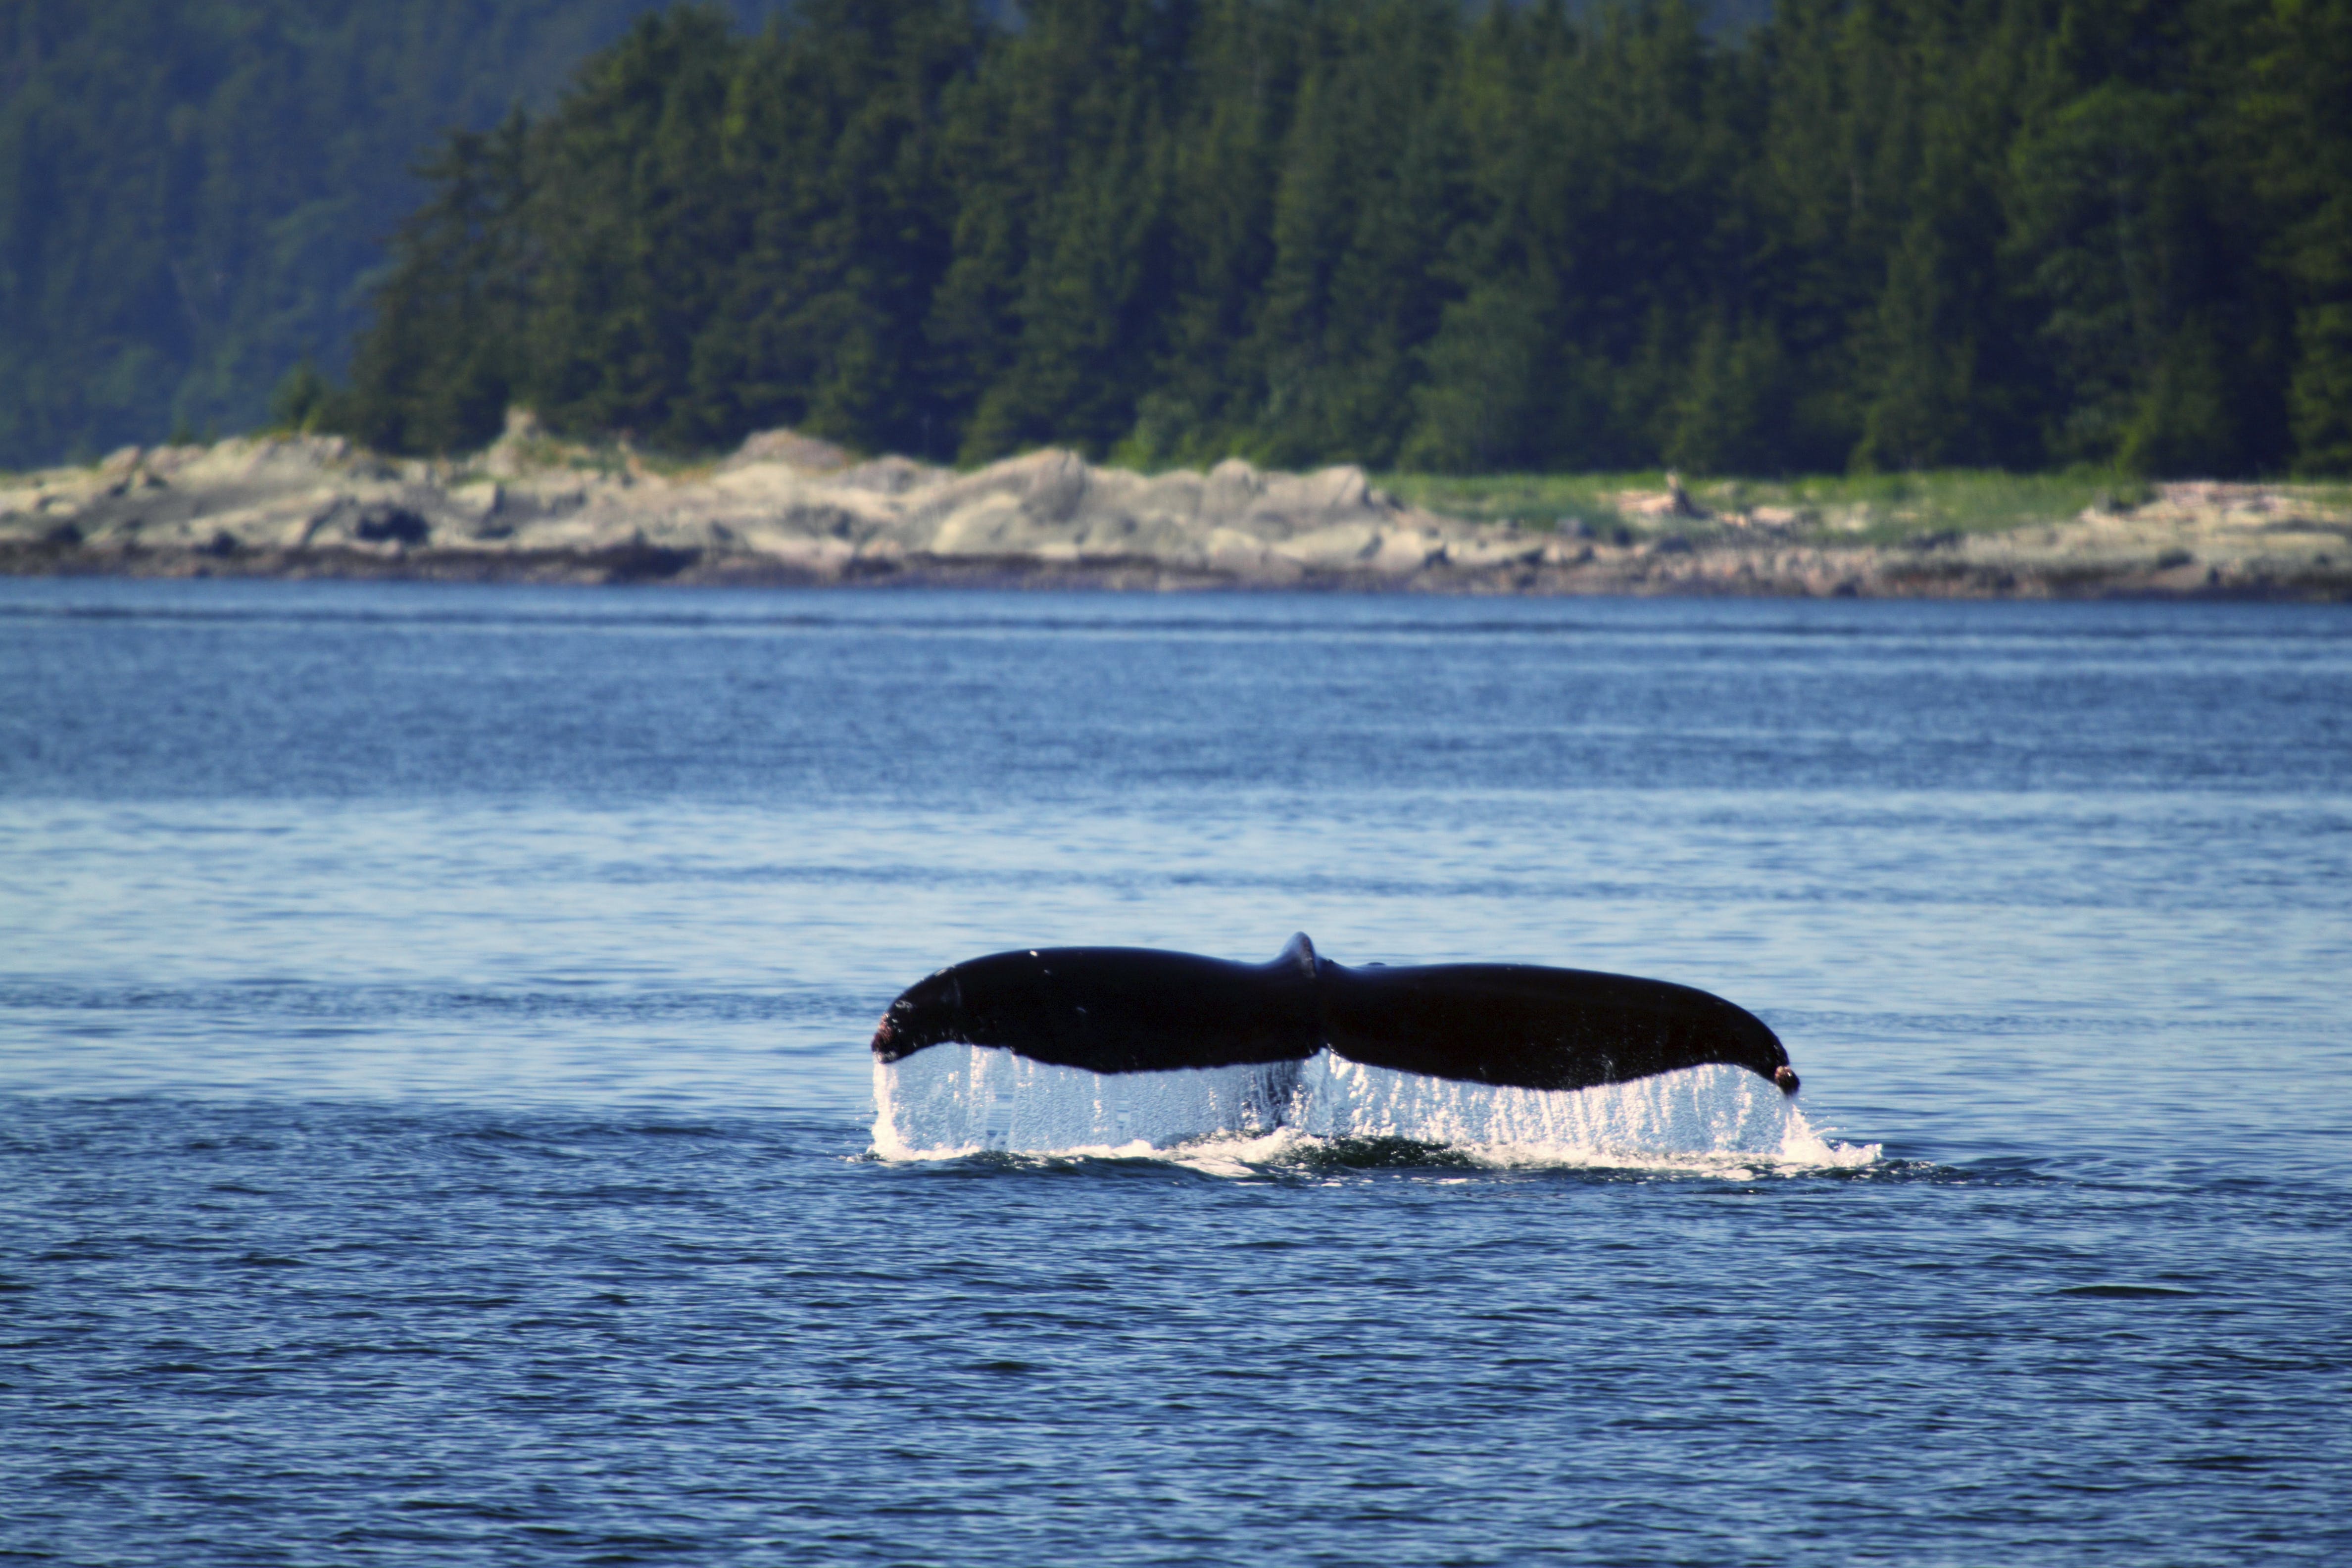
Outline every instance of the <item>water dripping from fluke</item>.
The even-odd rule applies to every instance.
[[[1877,1162],[1881,1147],[1836,1142],[1813,1127],[1792,1100],[1758,1074],[1719,1062],[1578,1089],[1536,1089],[1465,1082],[1358,1063],[1326,1048],[1303,1061],[1108,1074],[1039,1061],[1002,1047],[942,1044],[876,1066],[872,1154],[887,1161],[936,1161],[980,1154],[1168,1161],[1222,1174],[1276,1168],[1338,1169],[1423,1166],[1644,1168],[1729,1175],[1759,1168],[1786,1171],[1854,1168]]]

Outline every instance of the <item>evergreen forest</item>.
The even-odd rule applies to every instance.
[[[1444,472],[1651,468],[1737,474],[2094,465],[2161,476],[2352,471],[2352,0],[1782,0],[1756,26],[1717,31],[1685,0],[1465,6],[1456,0],[1033,0],[1000,10],[967,0],[803,0],[753,30],[730,10],[689,5],[641,16],[552,95],[434,142],[343,369],[340,344],[280,388],[279,416],[418,454],[477,447],[520,403],[557,430],[698,452],[784,424],[863,447],[970,462],[1049,442],[1147,466],[1243,455],[1285,468],[1337,461]]]
[[[97,454],[123,443],[250,428],[263,423],[273,386],[304,358],[340,372],[385,261],[384,242],[428,192],[411,167],[454,127],[485,129],[515,106],[548,107],[585,57],[614,41],[659,0],[0,0],[0,466],[18,467]],[[776,0],[740,0],[739,19],[755,25],[777,9]]]

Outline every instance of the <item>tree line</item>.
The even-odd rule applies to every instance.
[[[1757,27],[1713,37],[1684,0],[1570,10],[1555,0],[1465,10],[1453,0],[1029,0],[1007,21],[966,0],[807,0],[755,35],[696,5],[649,16],[590,60],[550,110],[446,140],[425,168],[430,197],[401,226],[346,387],[300,383],[286,411],[404,452],[477,447],[520,402],[554,427],[702,450],[785,424],[864,447],[971,462],[1046,442],[1150,465],[1242,454],[1282,467],[1337,461],[1449,471],[1675,467],[1725,473],[2096,464],[2161,475],[2352,470],[2352,0],[1782,0]]]
[[[386,259],[383,242],[427,192],[409,172],[420,150],[455,126],[493,126],[512,104],[551,105],[584,57],[613,41],[658,0],[6,0],[0,4],[0,466],[33,465],[92,455],[125,443],[249,428],[264,421],[272,386],[307,354],[338,375]],[[737,0],[738,16],[755,22],[776,10],[780,0]]]

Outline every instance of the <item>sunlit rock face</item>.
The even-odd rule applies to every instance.
[[[587,444],[552,439],[519,411],[498,443],[465,458],[389,459],[328,437],[243,437],[206,447],[128,447],[93,467],[0,477],[0,571],[609,581],[1055,583],[1144,588],[1313,585],[1517,592],[2023,596],[2116,593],[2352,597],[2352,515],[2328,496],[2279,486],[2189,484],[2161,486],[2147,504],[1988,532],[1935,531],[1888,542],[1864,521],[1696,500],[1670,476],[1664,491],[1626,490],[1609,504],[1621,523],[1597,529],[1573,518],[1540,529],[1464,521],[1399,502],[1352,466],[1297,474],[1260,470],[1235,458],[1203,472],[1137,473],[1049,447],[963,472],[892,456],[867,459],[788,429],[756,434],[726,459],[690,465],[650,460],[624,443]]]

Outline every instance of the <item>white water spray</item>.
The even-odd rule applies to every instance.
[[[1580,1090],[1552,1091],[1477,1085],[1359,1064],[1326,1050],[1304,1061],[1112,1075],[1038,1062],[1005,1049],[945,1043],[875,1068],[874,1152],[889,1159],[932,1159],[979,1152],[1181,1157],[1213,1153],[1215,1165],[1255,1157],[1239,1144],[1256,1142],[1266,1158],[1306,1143],[1387,1138],[1453,1148],[1496,1163],[1854,1165],[1876,1160],[1879,1149],[1828,1142],[1781,1091],[1743,1068],[1716,1063]]]

